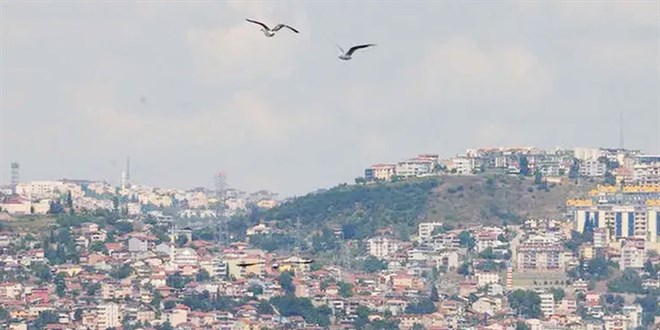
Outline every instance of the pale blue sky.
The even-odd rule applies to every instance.
[[[71,1],[50,2],[1,2],[2,45],[0,182],[8,183],[10,161],[20,161],[23,179],[70,178],[119,179],[126,155],[131,155],[133,180],[153,185],[187,187],[212,185],[213,172],[225,170],[230,185],[250,190],[268,188],[289,196],[351,180],[372,162],[394,162],[422,152],[434,152],[447,157],[472,147],[509,145],[564,146],[618,146],[618,113],[623,110],[626,146],[660,153],[660,15],[659,1],[618,2],[608,1],[554,2],[526,1],[488,2],[429,1],[406,3],[376,1],[272,2],[233,2],[189,1],[84,3]],[[286,22],[302,31],[298,36],[283,30],[273,38],[265,38],[257,27],[243,21],[249,17],[271,23]],[[361,51],[349,63],[336,59],[335,43],[346,47],[361,42],[377,42],[378,47]]]

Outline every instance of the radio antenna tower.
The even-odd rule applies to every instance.
[[[19,182],[19,167],[20,169],[19,163],[15,162],[12,162],[11,165],[11,184],[14,189]]]
[[[215,174],[215,195],[216,199],[215,218],[215,240],[220,246],[224,246],[229,243],[229,236],[227,222],[227,218],[225,212],[226,188],[226,175],[222,171]]]

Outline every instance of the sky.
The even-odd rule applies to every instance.
[[[289,197],[351,181],[372,163],[400,161],[424,152],[449,157],[474,147],[531,146],[544,147],[619,146],[619,117],[623,116],[624,146],[660,154],[660,1],[468,1],[358,1],[230,2],[190,0],[152,2],[0,1],[0,184],[10,181],[10,162],[20,162],[21,180],[80,178],[119,181],[127,156],[131,157],[131,181],[150,185],[187,188],[213,185],[213,174],[223,170],[230,186],[248,190],[269,189]],[[268,24],[286,23],[300,30],[300,35],[283,30],[270,39],[244,18],[260,19]],[[357,52],[351,61],[338,60],[336,43],[346,48],[358,43],[374,43],[378,46]]]

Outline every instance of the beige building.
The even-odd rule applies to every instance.
[[[544,271],[542,270],[559,271],[564,270],[565,267],[563,258],[564,256],[564,248],[561,243],[553,242],[527,242],[519,245],[516,250],[516,266],[519,271]]]
[[[115,303],[110,302],[100,305],[98,305],[96,309],[96,328],[100,330],[105,330],[109,328],[119,327],[121,324],[121,319],[119,311],[119,305]]]
[[[387,237],[375,237],[368,240],[368,248],[369,254],[378,258],[385,258],[395,253],[399,248],[399,241],[395,239]]]
[[[395,170],[396,166],[392,164],[375,164],[365,170],[365,179],[368,181],[378,180],[381,181],[390,181],[395,174]]]

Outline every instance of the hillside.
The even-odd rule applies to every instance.
[[[399,232],[412,233],[415,229],[416,224],[422,221],[442,221],[455,225],[474,223],[495,224],[506,223],[516,223],[528,217],[562,217],[565,211],[564,202],[567,198],[583,195],[587,188],[568,183],[556,185],[552,184],[545,188],[535,185],[533,178],[524,178],[500,175],[501,176],[455,176],[422,178],[390,183],[380,183],[364,185],[343,185],[325,191],[296,198],[268,211],[260,212],[259,217],[262,221],[277,222],[279,228],[291,228],[298,226],[304,230],[316,230],[325,227],[342,227],[347,238],[359,238],[371,236],[379,228],[392,225]]]

